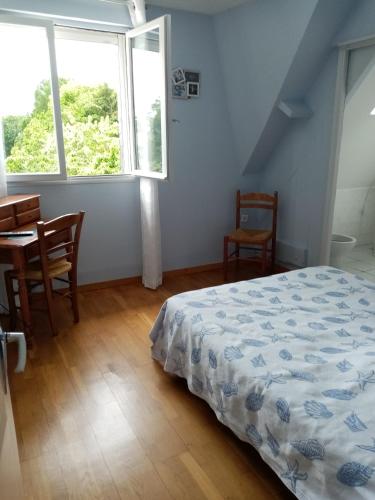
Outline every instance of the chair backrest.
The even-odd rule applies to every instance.
[[[76,273],[77,268],[78,252],[82,225],[85,212],[81,210],[79,213],[69,214],[58,217],[47,222],[41,221],[37,223],[37,233],[39,242],[42,271],[44,276],[48,276],[48,264],[65,259],[72,263],[72,272]]]
[[[249,208],[260,209],[272,210],[272,231],[275,236],[276,233],[277,218],[278,200],[278,193],[276,190],[272,196],[266,193],[260,193],[256,192],[241,194],[239,189],[236,194],[236,228],[240,228],[240,223],[241,209]]]

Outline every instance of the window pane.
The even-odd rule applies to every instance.
[[[154,31],[139,35],[131,40],[132,48],[133,87],[134,101],[135,133],[136,165],[136,169],[148,172],[162,172],[161,124],[161,101],[163,76],[161,63],[159,37],[159,30],[155,29]]]
[[[63,124],[66,165],[68,176],[86,176],[116,174],[122,173],[120,153],[120,137],[118,111],[119,91],[120,87],[119,70],[119,50],[116,36],[114,42],[103,36],[103,43],[99,38],[101,34],[95,34],[81,30],[60,31],[56,30],[57,37],[56,44],[57,67],[59,76],[60,100]]]
[[[13,174],[24,173],[31,174],[58,173],[59,171],[51,91],[49,53],[47,37],[45,28],[6,24],[0,24],[0,44],[2,48],[0,58],[1,71],[0,86],[0,118],[2,123],[4,147],[7,173]]]

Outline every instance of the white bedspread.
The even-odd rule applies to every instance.
[[[252,444],[285,484],[300,498],[319,499],[358,498],[375,499],[375,284],[330,267],[316,267],[253,280],[180,294],[168,299],[162,308],[150,335],[153,343],[152,356],[160,362],[166,371],[185,378],[191,392],[206,400],[222,423],[232,429],[239,438]]]

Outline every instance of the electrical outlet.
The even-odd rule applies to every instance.
[[[240,221],[243,222],[248,222],[248,215],[246,214],[241,214],[241,216]]]

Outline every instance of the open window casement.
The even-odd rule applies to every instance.
[[[126,33],[128,106],[129,106],[129,128],[131,151],[131,174],[140,176],[163,179],[168,178],[168,105],[169,95],[168,91],[170,42],[170,16],[163,16],[134,29]]]
[[[56,63],[54,28],[52,21],[17,16],[5,14],[0,14],[0,45],[7,48],[0,55],[0,64],[3,72],[7,77],[0,80],[0,117],[4,137],[0,137],[0,147],[4,147],[7,173],[7,180],[53,180],[66,179],[66,170],[59,93],[59,87]],[[19,165],[14,165],[18,159],[13,157],[8,163],[9,145],[12,141],[11,132],[16,125],[16,119],[23,116],[29,123],[33,121],[29,130],[34,129],[35,135],[43,127],[54,131],[53,138],[48,145],[48,152],[41,148],[29,157],[29,164],[23,160],[24,172],[19,172]],[[39,122],[32,112],[32,108],[39,97],[39,105],[45,107],[43,122]],[[39,88],[39,94],[35,93],[36,84],[43,83]]]

